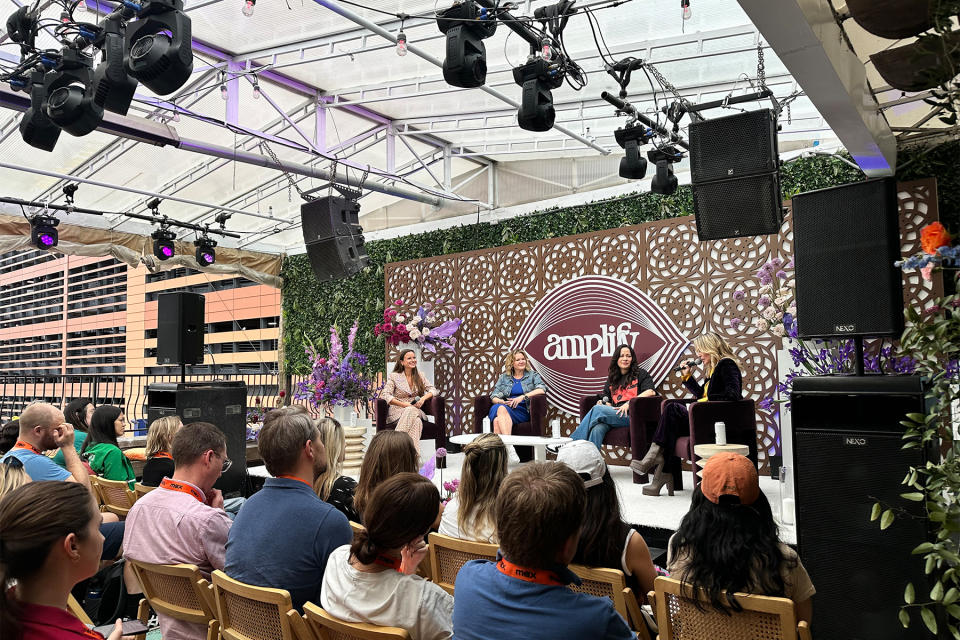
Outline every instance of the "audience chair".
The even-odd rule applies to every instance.
[[[455,581],[460,568],[467,562],[476,559],[496,560],[498,545],[494,544],[460,539],[436,533],[430,533],[429,537],[430,553],[430,559],[432,570],[432,581],[453,596]]]
[[[286,590],[249,585],[233,579],[220,570],[214,570],[212,577],[218,620],[220,624],[220,637],[224,640],[313,640],[313,636],[300,614],[293,608],[290,595]]]
[[[784,598],[736,593],[735,598],[744,610],[729,615],[715,610],[701,589],[697,589],[695,596],[692,588],[676,579],[658,576],[654,582],[655,590],[654,601],[660,640],[679,640],[683,638],[735,638],[773,640],[812,640],[807,622],[796,622],[794,601]]]
[[[630,402],[629,409],[629,426],[625,428],[618,428],[612,429],[606,434],[603,443],[610,446],[621,446],[629,449],[633,459],[642,459],[646,454],[654,432],[657,427],[659,421],[662,398],[658,396],[633,398]],[[598,394],[585,396],[580,401],[580,419],[582,420],[588,411],[594,407],[602,397]],[[640,474],[633,472],[633,484],[645,484],[649,482],[648,474]],[[629,464],[629,460],[622,460],[619,464]]]
[[[359,523],[353,521],[349,521],[353,534],[355,539],[361,531],[362,532],[364,529],[363,525]]]
[[[529,405],[530,421],[513,425],[512,435],[525,436],[536,436],[545,437],[547,433],[547,418],[548,404],[546,394],[539,394],[528,398]],[[482,395],[474,398],[474,433],[482,433],[483,419],[488,416],[490,410],[493,406],[492,396]],[[533,447],[522,446],[516,448],[521,461],[533,460]]]
[[[423,412],[435,418],[433,422],[423,420],[423,429],[421,435],[421,440],[434,439],[436,444],[436,448],[446,448],[447,440],[444,397],[439,394],[430,398],[422,408]],[[389,404],[384,400],[377,397],[375,415],[377,432],[385,430],[395,430],[396,422],[386,422],[389,411]],[[438,458],[436,462],[438,467],[445,467],[445,458]]]
[[[629,616],[626,620],[630,626],[637,634],[638,640],[651,640],[650,631],[640,605],[633,590],[628,587],[623,590],[623,595]]]
[[[138,499],[157,488],[157,487],[143,485],[141,482],[135,483],[134,491],[136,495],[136,499]]]
[[[604,568],[595,568],[571,564],[568,568],[580,578],[581,582],[580,586],[571,583],[569,586],[571,590],[601,597],[606,597],[611,599],[617,612],[627,621],[631,619],[628,611],[624,593],[626,589],[625,575],[620,570]]]
[[[127,559],[133,568],[146,600],[155,612],[183,621],[198,624],[207,625],[207,640],[220,640],[220,631],[212,585],[203,577],[197,566],[188,564],[164,565],[146,563]],[[141,614],[145,603],[141,602]]]
[[[692,467],[695,486],[699,484],[700,478],[696,473],[699,469],[696,462],[699,458],[694,451],[696,444],[711,444],[715,442],[715,433],[714,426],[716,422],[724,422],[728,443],[745,445],[749,448],[748,458],[758,465],[758,453],[755,402],[751,399],[744,399],[736,401],[716,401],[696,402],[692,400],[664,399],[660,411],[665,411],[668,403],[680,402],[687,405],[689,418],[689,433],[678,437],[672,459],[668,462],[669,470],[674,476],[674,489],[682,489],[682,460],[690,461]]]
[[[93,625],[93,623],[89,616],[82,606],[71,593],[68,597],[67,608],[73,615],[83,623],[87,625]]]
[[[364,623],[350,623],[335,618],[313,603],[307,602],[304,607],[304,617],[311,631],[318,640],[393,640],[410,639],[410,635],[405,629],[394,627],[385,627]]]
[[[137,494],[130,490],[127,482],[110,480],[97,476],[91,476],[90,481],[104,510],[115,514],[124,519],[137,498]]]

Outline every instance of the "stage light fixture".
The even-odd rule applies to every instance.
[[[193,66],[193,55],[191,43],[191,20],[183,11],[183,0],[148,0],[142,4],[135,22],[128,23],[125,35],[125,41],[128,53],[126,64],[127,73],[138,80],[156,94],[165,95],[172,93],[185,84],[192,74]]]
[[[242,10],[242,14],[246,17],[252,17],[254,13],[254,8],[257,0],[245,0],[243,6]]]
[[[24,113],[19,124],[19,128],[22,138],[28,145],[48,152],[53,150],[57,143],[61,130],[48,116],[45,109],[45,104],[47,96],[47,78],[43,71],[33,71],[30,77],[30,87],[31,105]]]
[[[61,60],[52,72],[48,73],[47,88],[48,94],[45,104],[45,110],[52,122],[71,135],[82,136],[89,134],[99,126],[103,118],[103,107],[94,100],[94,73],[92,67],[93,58],[66,46],[61,53]]]
[[[122,23],[117,13],[112,13],[103,23],[104,30],[101,41],[95,42],[102,50],[102,61],[96,68],[93,75],[94,101],[104,109],[122,115],[126,115],[139,82],[127,73],[125,65],[125,46]]]
[[[216,262],[216,254],[215,249],[217,242],[205,235],[198,238],[195,243],[196,247],[195,255],[197,263],[202,267],[210,266]]]
[[[161,261],[169,259],[175,255],[175,244],[176,234],[168,229],[162,228],[154,231],[152,235],[154,240],[153,247],[153,253]]]
[[[60,221],[55,217],[43,215],[37,215],[30,219],[31,227],[31,243],[39,249],[49,249],[58,245],[58,232],[56,228]]]
[[[446,82],[452,86],[470,88],[482,86],[485,82],[487,72],[485,47],[482,40],[495,34],[497,26],[496,20],[485,9],[480,7],[472,0],[464,0],[436,14],[439,30],[446,35],[446,54],[443,64],[443,75]]]
[[[640,152],[640,147],[648,143],[654,134],[649,128],[635,124],[631,124],[625,127],[616,129],[614,133],[616,141],[625,151],[625,156],[620,160],[619,173],[621,177],[634,180],[641,179],[645,176],[647,168],[647,161]]]
[[[555,113],[551,90],[562,85],[564,79],[559,58],[549,62],[540,57],[530,59],[525,65],[512,69],[515,82],[522,87],[521,104],[517,113],[518,124],[523,129],[531,131],[546,131],[552,128],[555,121]]]
[[[651,183],[651,192],[663,195],[672,195],[677,191],[678,181],[673,172],[673,163],[678,162],[683,155],[673,146],[664,146],[647,151],[647,156],[650,162],[656,163],[656,174]]]

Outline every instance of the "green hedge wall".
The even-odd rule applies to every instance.
[[[664,218],[694,214],[690,187],[681,187],[673,197],[648,193],[561,209],[552,209],[495,223],[474,224],[368,243],[366,247],[371,260],[371,267],[350,279],[323,283],[316,281],[306,254],[285,258],[282,275],[284,279],[282,294],[284,366],[287,373],[298,374],[310,371],[305,349],[308,340],[324,351],[329,345],[329,326],[336,325],[344,336],[355,319],[360,320],[356,349],[369,356],[371,371],[381,371],[385,369],[383,343],[374,337],[373,328],[381,319],[384,306],[384,266],[388,263],[482,249],[632,225]],[[952,143],[921,154],[902,154],[901,163],[906,168],[897,178],[907,180],[934,175],[938,178],[941,219],[951,228],[956,228],[957,204],[960,199],[960,174],[955,159],[960,156],[960,143]],[[864,174],[836,158],[819,156],[789,163],[782,168],[781,176],[784,199],[797,193],[862,180]]]

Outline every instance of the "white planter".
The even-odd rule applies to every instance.
[[[792,413],[785,407],[785,402],[789,400],[789,396],[777,393],[778,399],[783,401],[779,407],[779,417],[782,461],[782,465],[791,469],[787,474],[787,481],[791,486],[782,489],[790,498],[795,495],[793,463],[792,420]],[[783,340],[783,346],[777,351],[778,371],[778,381],[785,380],[787,376],[794,367],[792,358],[789,352],[791,341]]]

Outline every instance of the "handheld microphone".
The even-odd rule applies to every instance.
[[[701,361],[698,357],[694,359],[691,359],[684,363],[687,367],[695,367],[703,363]],[[675,368],[673,372],[681,373],[684,365]]]
[[[610,403],[610,398],[607,396],[603,396],[602,400],[602,404],[606,405]]]

